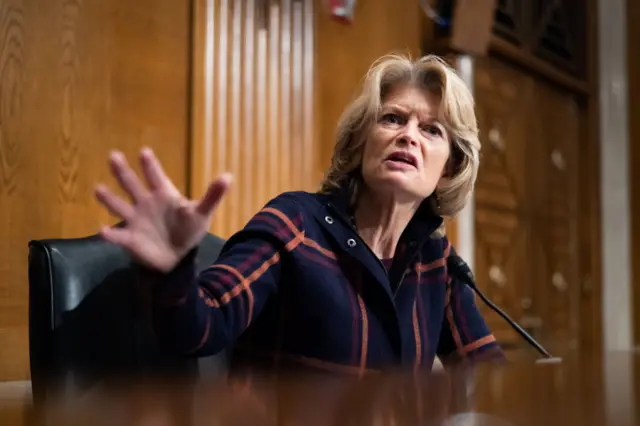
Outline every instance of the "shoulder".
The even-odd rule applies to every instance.
[[[226,243],[223,252],[238,243],[244,243],[249,241],[262,247],[283,247],[291,249],[304,239],[304,218],[309,209],[308,205],[314,194],[301,191],[293,191],[282,193],[272,198],[259,210],[252,216],[244,226],[232,235]]]
[[[310,216],[321,204],[321,195],[303,191],[290,191],[281,193],[270,200],[255,215],[246,225],[245,230],[260,230],[272,233],[279,232],[286,228],[293,233],[297,233],[303,231],[305,222]]]
[[[261,212],[267,211],[268,212],[275,210],[279,211],[290,219],[297,217],[303,217],[317,209],[321,203],[322,196],[318,194],[302,191],[290,191],[288,192],[284,192],[271,199],[263,208]]]
[[[288,191],[279,194],[270,200],[266,205],[267,206],[279,205],[280,206],[289,206],[292,208],[303,208],[307,206],[311,203],[317,203],[322,196],[318,194],[304,191]]]

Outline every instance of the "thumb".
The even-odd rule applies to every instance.
[[[209,185],[206,192],[203,197],[198,203],[195,210],[200,214],[206,216],[210,215],[214,210],[232,183],[232,175],[225,173]]]

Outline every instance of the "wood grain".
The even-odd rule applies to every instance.
[[[235,186],[217,211],[211,231],[225,237],[236,231],[271,198],[281,192],[298,189],[316,190],[331,158],[337,119],[358,90],[365,72],[377,58],[388,53],[409,53],[415,56],[420,54],[423,16],[417,3],[410,0],[391,3],[381,0],[357,3],[354,23],[346,24],[333,20],[322,3],[309,0],[250,1],[216,0],[196,0],[194,29],[193,141],[191,155],[191,188],[193,196],[199,197],[213,178],[226,170],[235,175]]]
[[[563,342],[559,345],[593,350],[602,346],[600,207],[597,64],[597,5],[595,0],[590,0],[585,11],[571,17],[571,26],[563,25],[563,37],[573,37],[581,52],[575,58],[577,63],[584,60],[585,67],[570,77],[566,68],[526,46],[534,39],[515,44],[510,35],[495,26],[489,57],[476,59],[475,94],[482,144],[481,165],[476,192],[476,274],[479,286],[520,323],[546,342]],[[511,2],[499,2],[496,22],[513,26],[516,32],[521,32],[520,20],[526,20],[528,25],[537,20],[534,9]],[[491,326],[501,340],[520,342],[498,317],[485,310]],[[432,43],[439,54],[453,54],[445,35]],[[567,2],[555,2],[551,7],[567,7]]]
[[[0,6],[0,154],[0,380],[26,379],[29,375],[27,306],[28,302],[27,244],[30,239],[83,236],[94,233],[100,225],[114,221],[94,202],[93,189],[98,180],[113,185],[106,162],[109,150],[121,149],[134,164],[139,150],[145,144],[154,148],[172,179],[180,189],[185,190],[189,107],[189,54],[190,2],[160,0],[93,2],[74,0],[54,0],[43,2],[28,0],[3,0]]]
[[[197,0],[194,29],[193,142],[191,150],[191,167],[190,184],[192,195],[198,197],[202,195],[210,181],[224,171],[234,174],[234,186],[217,211],[210,231],[225,238],[239,230],[268,200],[282,192],[292,190],[314,190],[317,186],[315,119],[315,49],[314,2],[310,0],[269,2],[258,0]]]
[[[15,192],[17,183],[16,178],[20,153],[18,140],[20,128],[14,123],[22,109],[23,98],[24,72],[24,11],[19,5],[3,2],[0,6],[0,29],[2,36],[0,40],[0,93],[0,188],[4,196],[11,196]]]
[[[585,110],[579,96],[495,58],[483,58],[476,61],[476,92],[477,110],[483,144],[482,162],[475,195],[477,245],[475,250],[478,284],[491,298],[538,338],[548,342],[562,342],[566,345],[578,346],[580,335],[582,287],[580,245],[590,245],[592,236],[579,233],[580,210],[579,151]],[[502,320],[483,308],[497,336],[504,341],[520,341]]]

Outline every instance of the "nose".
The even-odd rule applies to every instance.
[[[418,146],[419,125],[416,120],[409,120],[401,129],[399,134],[398,141],[400,144],[412,146]]]

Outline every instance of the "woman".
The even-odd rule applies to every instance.
[[[293,362],[330,370],[361,374],[367,370],[399,365],[430,368],[435,358],[466,357],[501,352],[476,307],[471,289],[448,276],[445,259],[453,251],[442,231],[443,216],[455,216],[471,196],[479,163],[479,140],[472,96],[461,79],[440,59],[431,55],[414,62],[403,57],[387,56],[376,62],[367,75],[361,95],[348,107],[339,122],[333,160],[319,193],[289,192],[275,197],[227,242],[217,262],[196,277],[194,267],[197,245],[206,233],[214,209],[230,185],[230,176],[224,175],[212,183],[201,201],[191,201],[181,195],[164,173],[150,149],[143,150],[140,158],[146,186],[140,181],[119,152],[111,156],[112,171],[122,188],[132,197],[132,205],[101,185],[96,190],[97,199],[113,214],[125,220],[126,227],[101,229],[103,238],[122,247],[143,265],[157,272],[153,295],[155,326],[159,340],[173,350],[196,355],[213,354],[234,343],[234,358],[267,359],[278,364]]]

